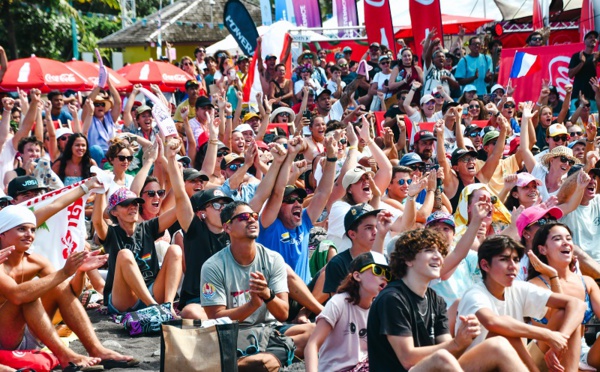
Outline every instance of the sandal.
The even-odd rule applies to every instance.
[[[88,366],[86,367],[76,365],[73,363],[71,361],[67,367],[63,369],[63,372],[71,372],[84,371],[88,372],[97,371],[103,371],[104,367],[101,365]]]

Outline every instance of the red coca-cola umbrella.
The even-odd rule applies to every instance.
[[[167,62],[150,61],[146,61],[133,64],[117,71],[120,74],[133,84],[141,84],[146,88],[150,89],[150,84],[156,84],[164,92],[172,92],[178,88],[183,90],[185,87],[185,82],[194,78],[183,70]],[[120,71],[127,69],[124,74]]]
[[[83,61],[74,60],[64,63],[77,72],[95,85],[99,84],[98,83],[99,71],[99,64]],[[110,68],[106,67],[108,72],[108,78],[116,89],[120,91],[126,91],[131,90],[132,84],[126,79],[115,71]]]
[[[9,61],[6,73],[0,85],[0,89],[7,91],[14,91],[18,88],[25,90],[35,88],[39,89],[44,93],[57,89],[63,91],[70,89],[78,91],[81,90],[91,90],[95,85],[83,76],[62,62],[33,56],[29,58],[20,59]]]

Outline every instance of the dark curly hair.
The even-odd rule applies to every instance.
[[[516,251],[519,259],[523,257],[525,249],[522,244],[507,236],[503,235],[495,235],[484,240],[484,241],[480,246],[478,250],[478,264],[481,269],[481,261],[484,260],[491,264],[493,257],[500,255],[507,249],[514,250]],[[481,270],[482,277],[485,281],[487,273],[483,270]]]
[[[390,271],[395,279],[399,279],[405,276],[407,272],[407,267],[406,263],[414,260],[417,254],[424,249],[432,247],[436,247],[445,258],[448,253],[448,244],[442,235],[436,231],[429,229],[417,229],[403,233],[398,239],[395,244],[394,250],[390,256],[390,261],[389,265]]]
[[[75,133],[70,136],[65,145],[63,153],[57,161],[60,161],[59,169],[57,174],[60,179],[64,181],[66,177],[66,169],[68,160],[71,160],[73,156],[73,146],[75,141],[79,138],[83,138],[86,143],[86,151],[84,154],[80,163],[81,176],[84,180],[91,177],[90,169],[92,160],[90,153],[90,148],[89,143],[86,136],[81,133]]]
[[[532,244],[532,251],[544,264],[548,264],[548,261],[546,255],[541,254],[539,250],[540,245],[545,245],[548,238],[550,234],[551,229],[558,226],[563,227],[572,235],[571,229],[565,224],[558,222],[552,222],[547,224],[540,227],[537,231],[533,239]],[[541,274],[536,270],[535,270],[532,265],[529,261],[527,281],[536,277]]]

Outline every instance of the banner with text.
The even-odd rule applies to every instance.
[[[393,53],[394,57],[396,54],[396,44],[394,38],[394,33],[390,6],[388,0],[364,0],[364,19],[368,42],[369,44],[376,42],[382,45],[386,45]]]
[[[333,0],[333,14],[336,15],[338,27],[350,27],[358,25],[358,17],[356,4],[356,0]],[[339,36],[349,35],[353,35],[353,30],[349,29],[350,30],[340,30]]]
[[[318,0],[293,0],[294,8],[294,13],[296,24],[297,26],[310,28],[313,27],[319,28],[322,27],[320,8]]]
[[[416,49],[415,54],[421,57],[422,53],[422,46],[421,41],[424,40],[428,33],[434,28],[437,30],[438,36],[443,42],[443,32],[442,19],[440,5],[440,0],[409,0],[409,9],[414,40]]]
[[[87,194],[51,217],[36,229],[36,238],[33,247],[30,252],[39,254],[47,258],[57,270],[63,267],[69,255],[76,251],[83,251],[86,237],[85,216],[85,207],[87,200]],[[84,180],[71,185],[58,189],[34,198],[20,204],[34,211],[50,204],[61,196],[78,187],[86,181]],[[103,195],[98,195],[95,197],[106,197]]]
[[[259,35],[256,27],[254,21],[245,7],[239,0],[228,0],[224,8],[224,24],[234,38],[245,55],[249,56],[253,55],[257,45],[257,39]]]
[[[542,67],[542,69],[529,76],[512,79],[512,84],[515,88],[514,98],[516,102],[525,101],[533,101],[537,100],[542,84],[542,79],[548,80],[550,85],[555,86],[562,100],[565,95],[565,85],[574,82],[568,76],[568,67],[572,55],[579,52],[584,49],[583,43],[578,43],[574,44],[556,45],[549,46],[537,47],[502,49],[499,75],[498,82],[505,87],[509,78],[514,57],[517,51],[521,51],[530,54],[539,56]]]

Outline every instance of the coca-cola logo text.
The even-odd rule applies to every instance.
[[[75,75],[70,73],[66,73],[58,75],[53,75],[48,73],[44,77],[46,82],[51,83],[76,83]]]
[[[556,87],[560,98],[564,100],[565,94],[566,94],[565,85],[574,83],[573,81],[568,75],[569,65],[570,61],[570,57],[566,56],[556,56],[549,62],[548,68],[550,84]]]
[[[182,74],[179,74],[169,75],[165,73],[163,73],[162,76],[163,81],[178,82],[185,82],[188,80],[186,76]]]

